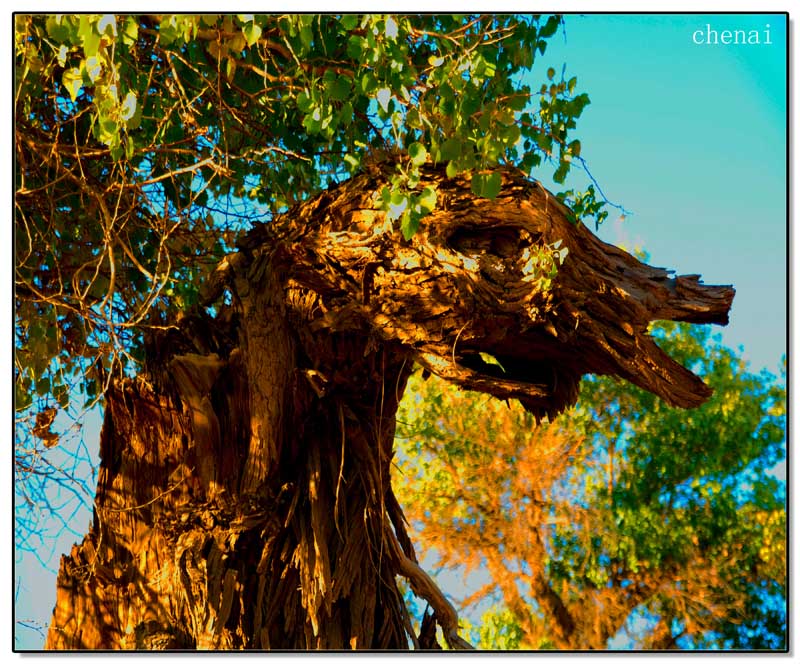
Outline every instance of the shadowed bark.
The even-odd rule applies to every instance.
[[[474,198],[465,179],[449,179],[432,167],[425,170],[425,183],[438,191],[437,210],[407,242],[373,203],[388,175],[376,169],[325,192],[272,223],[252,230],[206,283],[203,305],[218,305],[215,318],[197,307],[149,345],[147,372],[137,379],[115,379],[107,395],[94,523],[83,542],[61,561],[57,602],[47,640],[47,648],[407,648],[420,645],[397,582],[405,580],[429,604],[449,646],[464,649],[454,609],[419,566],[389,482],[395,413],[414,363],[466,388],[520,400],[537,418],[554,417],[576,400],[579,380],[586,373],[613,373],[682,407],[698,406],[712,393],[701,380],[665,355],[646,333],[652,319],[726,323],[734,289],[701,285],[697,276],[674,277],[598,240],[543,188],[510,171],[503,172],[503,191],[495,201]],[[425,621],[422,647],[435,645],[429,620]],[[218,304],[224,291],[230,296],[230,307]]]

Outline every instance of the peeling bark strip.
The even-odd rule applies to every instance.
[[[172,329],[148,344],[147,373],[136,380],[117,379],[107,394],[94,522],[88,534],[60,564],[57,601],[46,645],[50,649],[401,648],[435,646],[435,622],[451,647],[465,648],[453,607],[419,566],[389,481],[396,408],[415,362],[461,386],[520,401],[538,418],[552,417],[574,402],[584,373],[616,374],[682,407],[698,406],[711,392],[698,378],[665,355],[646,333],[652,319],[726,323],[734,289],[701,285],[697,276],[674,277],[598,240],[543,188],[510,171],[503,172],[503,194],[494,201],[474,199],[467,182],[428,167],[425,184],[438,190],[437,210],[410,241],[404,241],[373,203],[387,176],[374,171],[337,186],[272,223],[253,230],[207,281],[205,305],[229,289],[234,301],[212,320],[201,309],[185,314]],[[433,609],[417,637],[396,580],[400,575]]]

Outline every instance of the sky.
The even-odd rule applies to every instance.
[[[608,199],[633,213],[622,220],[614,208],[598,233],[605,240],[648,251],[651,264],[675,270],[680,274],[700,274],[706,284],[733,284],[736,290],[729,326],[720,329],[725,344],[736,349],[741,345],[753,371],[766,367],[775,372],[787,345],[786,78],[785,21],[783,16],[631,15],[568,16],[564,35],[553,39],[540,63],[578,76],[578,89],[587,91],[591,101],[575,131],[590,169]],[[709,24],[720,36],[724,30],[756,30],[763,41],[768,27],[771,45],[694,44],[695,30],[706,32]]]
[[[727,346],[740,347],[754,372],[766,367],[775,372],[787,345],[786,85],[786,37],[784,16],[569,15],[564,32],[555,37],[534,67],[540,81],[549,65],[578,77],[578,91],[587,91],[592,101],[580,120],[574,136],[581,139],[582,154],[606,196],[632,213],[623,220],[614,208],[598,233],[605,240],[649,252],[651,264],[690,274],[699,273],[707,284],[733,284],[737,291],[729,326],[719,329]],[[19,617],[40,619],[46,626],[54,602],[55,576],[29,557],[16,563],[16,575],[25,581],[25,605]],[[747,45],[695,44],[696,30],[757,30],[762,42],[768,25],[771,44]],[[17,648],[40,648],[41,636],[17,630]],[[585,179],[576,173],[566,185],[580,187]],[[554,191],[561,190],[542,173],[536,176]],[[89,514],[76,518],[79,533],[85,529]]]

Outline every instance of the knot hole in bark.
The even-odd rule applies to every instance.
[[[453,231],[447,238],[447,245],[455,251],[468,256],[476,256],[487,253],[503,259],[510,259],[519,256],[524,248],[539,243],[542,238],[541,234],[531,232],[520,227],[507,225],[505,226],[481,227],[460,227]]]

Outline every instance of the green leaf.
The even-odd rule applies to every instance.
[[[300,31],[300,36],[301,42],[307,52],[311,49],[313,41],[313,31],[310,26],[303,26]]]
[[[125,21],[122,31],[122,38],[123,44],[130,46],[137,42],[138,36],[138,25],[135,18],[130,15]]]
[[[570,78],[567,84],[567,88],[568,92],[571,96],[574,92],[577,82],[577,78],[575,77],[571,77],[573,78]]]
[[[390,204],[391,198],[391,192],[388,186],[383,186],[378,194],[375,198],[375,204],[382,210],[387,210]]]
[[[524,110],[530,101],[531,97],[529,89],[523,88],[515,95],[510,97],[507,103],[508,109],[515,111],[520,111]]]
[[[539,32],[542,37],[547,38],[551,37],[556,31],[560,23],[560,17],[556,15],[551,15],[548,19],[545,25]]]
[[[412,164],[417,165],[422,165],[426,161],[428,153],[424,146],[418,142],[414,142],[409,145],[408,151]]]
[[[46,21],[45,27],[48,34],[52,39],[58,43],[62,43],[70,41],[71,34],[68,25],[64,16],[50,16]]]
[[[488,174],[480,173],[473,174],[471,181],[471,188],[473,193],[480,197],[484,197],[488,199],[495,199],[500,192],[502,180],[499,172],[493,172]]]
[[[400,225],[401,231],[405,240],[409,240],[415,234],[419,227],[421,217],[410,209],[406,209],[403,213],[400,220]]]
[[[96,56],[99,49],[101,36],[96,30],[89,15],[81,15],[78,34],[82,44],[84,52],[86,58]]]
[[[352,81],[347,77],[343,76],[339,76],[334,79],[326,83],[326,89],[332,101],[346,101],[350,96],[352,88]]]
[[[261,38],[262,30],[260,26],[253,22],[246,24],[243,28],[243,34],[248,46],[251,47]]]
[[[338,119],[338,124],[348,126],[353,120],[354,112],[352,103],[348,99],[342,106],[339,112]]]
[[[36,393],[43,397],[46,394],[50,391],[50,379],[46,377],[37,379],[35,387],[36,389]]]
[[[460,109],[461,114],[465,117],[468,118],[480,110],[484,101],[482,92],[468,89],[461,100]]]
[[[422,128],[422,116],[417,108],[412,108],[407,111],[406,117],[406,123],[408,127],[413,128]]]
[[[70,68],[72,69],[65,70],[62,76],[62,83],[67,90],[73,102],[74,102],[80,93],[82,86],[83,78],[81,69],[77,68]]]
[[[138,100],[134,99],[134,106],[133,113],[129,118],[125,119],[125,123],[126,129],[131,130],[137,129],[140,126],[142,117],[143,109],[141,104],[138,104]],[[135,94],[129,92],[126,98],[126,102],[129,96],[133,95],[135,99]],[[127,104],[131,104],[129,100]]]
[[[562,162],[556,170],[553,176],[553,180],[558,183],[563,183],[565,179],[570,168],[569,162]]]
[[[356,14],[346,14],[341,16],[339,20],[344,29],[349,31],[354,29],[358,25],[360,20],[360,16]]]
[[[444,161],[456,160],[461,155],[462,143],[458,138],[452,137],[442,143],[440,147],[440,159]]]
[[[437,192],[429,186],[424,188],[420,195],[418,197],[417,201],[422,210],[426,213],[433,211],[436,205],[437,199]]]
[[[318,134],[322,128],[322,117],[319,108],[315,108],[312,112],[308,114],[304,117],[303,124],[307,131],[311,134]]]
[[[296,98],[296,104],[298,109],[304,113],[308,113],[313,107],[313,102],[307,91],[301,91]]]
[[[348,39],[346,50],[347,55],[354,60],[360,60],[363,52],[363,38],[354,34]]]
[[[479,54],[473,60],[473,75],[479,82],[493,77],[496,72],[496,64],[486,60],[483,56]]]
[[[367,71],[362,77],[360,83],[361,91],[366,95],[370,95],[377,89],[378,85],[378,81],[375,75],[372,71]]]
[[[390,199],[389,198],[390,203],[396,207],[400,208],[405,209],[408,203],[407,199],[408,199],[407,195],[403,191],[398,189],[391,192]]]
[[[509,146],[515,146],[521,137],[521,131],[519,127],[515,125],[513,125],[505,128],[501,131],[500,135],[504,143]]]
[[[119,123],[114,119],[109,117],[100,118],[96,127],[98,130],[96,137],[105,144],[110,147],[119,146]],[[117,154],[121,156],[121,152]]]
[[[173,15],[165,15],[162,19],[159,25],[159,40],[163,45],[167,46],[171,44],[179,37],[180,33],[176,24],[176,17]]]

